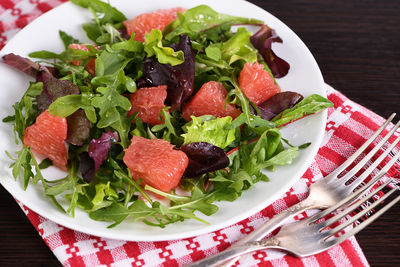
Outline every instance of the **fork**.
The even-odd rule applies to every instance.
[[[387,203],[383,202],[397,190],[396,186],[371,204],[365,207],[367,201],[372,198],[389,184],[394,179],[389,179],[377,188],[366,194],[370,189],[381,177],[376,176],[365,186],[331,207],[303,220],[284,225],[276,236],[262,241],[253,241],[230,248],[216,255],[198,262],[190,266],[215,266],[223,263],[232,258],[263,249],[271,248],[284,250],[299,257],[305,257],[322,252],[342,242],[352,235],[354,235],[366,227],[400,200],[400,195]],[[321,222],[321,219],[336,211],[336,215],[331,218]],[[387,204],[371,215],[369,214],[381,204]],[[346,227],[358,222],[352,229],[344,233]],[[351,216],[349,215],[357,209],[363,209],[355,215]],[[365,220],[359,223],[358,219],[367,216]]]
[[[252,241],[260,240],[275,229],[281,225],[290,218],[310,209],[324,209],[337,203],[352,193],[382,162],[386,157],[396,146],[400,140],[400,136],[358,177],[354,177],[360,169],[369,162],[376,152],[384,146],[386,142],[396,131],[399,127],[400,121],[395,125],[363,159],[339,179],[339,175],[349,167],[375,139],[387,126],[397,114],[393,113],[367,141],[351,156],[341,165],[323,179],[321,179],[311,185],[308,197],[302,201],[276,215],[251,233],[234,244],[233,246],[240,245]],[[385,165],[382,170],[385,173],[393,166],[396,161],[391,162]]]
[[[382,132],[394,118],[396,114],[394,112],[365,143],[351,156],[341,165],[323,179],[321,179],[311,185],[307,198],[293,206],[292,206],[273,217],[251,233],[235,243],[231,247],[239,246],[252,241],[258,241],[262,239],[275,229],[279,227],[289,219],[309,209],[324,209],[337,203],[352,193],[379,165],[400,141],[400,136],[376,159],[374,163],[369,166],[360,176],[354,177],[357,172],[368,163],[378,150],[385,146],[386,141],[399,129],[400,121],[392,128],[364,158],[343,176],[339,177],[364,151]],[[383,167],[382,172],[384,174],[393,166],[396,161],[391,161]],[[231,265],[237,260],[235,260],[226,265]]]

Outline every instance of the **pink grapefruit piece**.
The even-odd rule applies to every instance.
[[[123,23],[126,28],[128,34],[131,35],[135,32],[134,40],[142,42],[146,41],[145,40],[145,33],[150,33],[152,29],[158,29],[162,31],[166,25],[167,25],[177,18],[177,13],[183,13],[187,10],[181,7],[175,7],[177,8],[165,9],[160,9],[150,13],[144,13],[130,20],[124,21]]]
[[[128,117],[135,112],[137,112],[140,119],[144,122],[154,125],[163,123],[158,116],[160,112],[165,106],[164,102],[167,96],[167,85],[161,85],[156,87],[146,87],[142,88],[131,94],[130,98],[132,106],[131,110],[128,113]]]
[[[67,122],[65,118],[52,115],[46,110],[37,117],[37,118],[35,123],[25,129],[23,140],[24,145],[30,147],[33,152],[50,159],[53,163],[53,165],[63,170],[67,170],[66,166],[68,158],[67,148],[65,142],[67,135]]]
[[[200,89],[195,95],[188,103],[184,105],[182,113],[184,118],[189,121],[191,120],[190,116],[212,115],[216,117],[223,117],[230,116],[234,118],[238,117],[241,113],[234,105],[227,103],[225,108],[225,101],[227,96],[227,92],[223,84],[215,81],[211,81],[202,85]]]
[[[173,145],[167,141],[160,139],[147,139],[142,137],[134,136],[131,140],[130,146],[125,150],[125,154],[123,158],[124,163],[127,165],[132,175],[135,180],[142,179],[143,183],[165,192],[169,192],[173,188],[177,187],[186,168],[187,168],[189,160],[185,153],[179,150],[175,150]]]
[[[272,76],[265,70],[263,65],[256,62],[257,63],[246,63],[240,73],[238,81],[241,89],[248,99],[257,105],[265,101],[277,93],[281,91],[280,87],[276,84]]]

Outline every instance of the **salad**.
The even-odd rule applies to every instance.
[[[70,0],[75,4],[89,9],[94,17],[93,21],[83,24],[83,28],[92,42],[84,44],[72,36],[60,30],[60,36],[65,46],[64,52],[38,51],[30,54],[37,62],[12,54],[3,56],[3,62],[35,78],[19,102],[13,105],[16,114],[7,117],[2,121],[13,124],[17,142],[23,145],[15,154],[7,153],[14,162],[11,166],[14,178],[23,178],[25,188],[31,183],[42,185],[45,194],[60,210],[73,216],[76,208],[84,209],[93,220],[108,221],[111,228],[126,219],[140,220],[149,225],[164,227],[168,224],[188,219],[194,219],[208,223],[197,216],[197,212],[212,216],[218,209],[214,201],[234,201],[246,190],[261,181],[268,181],[267,170],[272,172],[275,166],[290,164],[307,145],[295,146],[281,137],[280,128],[290,122],[332,106],[328,100],[318,95],[302,96],[279,87],[275,79],[285,76],[291,66],[272,51],[271,42],[283,42],[272,28],[255,19],[236,17],[219,13],[204,5],[186,10],[182,8],[160,10],[130,19],[108,4],[98,0]],[[66,170],[66,176],[56,180],[46,180],[41,171],[51,165]],[[258,25],[259,29],[254,35],[244,27],[231,27],[245,24]],[[59,203],[62,197],[70,202],[66,210]],[[154,15],[164,21],[146,19]]]

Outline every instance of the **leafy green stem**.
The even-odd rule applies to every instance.
[[[150,204],[152,204],[152,200],[151,199],[141,186],[132,178],[122,171],[118,170],[114,171],[114,172],[116,176],[125,181],[129,184],[133,186]]]

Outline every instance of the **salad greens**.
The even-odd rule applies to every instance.
[[[210,115],[205,115],[200,117],[196,117],[192,116],[192,121],[185,125],[183,129],[185,133],[180,135],[184,137],[184,144],[188,144],[198,142],[205,142],[210,143],[220,148],[224,148],[231,144],[235,139],[235,129],[231,129],[230,126],[232,122],[232,118],[229,116],[220,118],[216,118]]]
[[[81,42],[60,29],[59,34],[65,48],[64,52],[39,51],[31,53],[29,57],[41,59],[37,62],[11,54],[4,56],[3,61],[35,78],[19,102],[13,105],[15,113],[2,121],[13,124],[16,143],[23,139],[26,128],[33,124],[41,112],[48,109],[50,114],[67,118],[68,130],[68,171],[66,176],[55,181],[49,181],[42,174],[42,170],[52,164],[48,159],[39,164],[31,148],[22,144],[22,148],[13,155],[7,152],[12,161],[11,168],[14,177],[23,179],[25,188],[31,183],[41,183],[46,196],[50,198],[60,210],[74,216],[76,207],[85,210],[93,220],[112,222],[109,227],[113,227],[130,217],[134,221],[140,220],[149,225],[161,227],[187,219],[193,219],[207,223],[196,215],[196,211],[209,216],[218,211],[215,201],[233,201],[259,181],[269,181],[264,169],[273,170],[275,166],[291,164],[307,144],[298,147],[288,144],[282,137],[278,128],[292,121],[332,106],[330,101],[318,95],[311,95],[303,99],[296,94],[289,94],[296,99],[287,100],[288,93],[271,104],[257,106],[248,99],[239,86],[238,77],[244,64],[260,62],[272,76],[266,57],[272,53],[270,48],[256,48],[270,37],[279,42],[275,32],[266,32],[264,25],[262,33],[254,35],[244,27],[239,27],[235,32],[230,29],[232,25],[254,24],[261,25],[265,22],[254,19],[237,17],[219,13],[205,5],[194,7],[181,14],[162,31],[154,30],[147,34],[143,43],[126,34],[123,22],[128,19],[119,11],[101,0],[69,0],[74,4],[89,9],[94,19],[82,26],[92,44],[85,44],[83,49],[76,49],[70,46]],[[142,183],[137,177],[133,177],[123,160],[124,150],[128,148],[132,136],[166,140],[188,155],[189,165],[179,185],[179,189],[166,192]],[[188,123],[182,116],[181,107],[208,81],[222,82],[228,93],[225,104],[234,105],[241,110],[241,115],[234,119],[230,116],[219,118],[209,115],[193,117]],[[138,113],[130,114],[132,103],[128,97],[141,88],[161,85],[168,85],[166,105],[159,114],[162,123],[153,125],[143,122]],[[152,198],[150,192],[161,196],[170,201],[168,205]],[[66,198],[70,204],[66,211],[59,203],[60,196]],[[274,118],[265,119],[262,114],[271,108]],[[272,63],[273,70],[279,69],[277,60]],[[288,104],[280,105],[283,97]],[[187,192],[180,195],[180,189]]]

